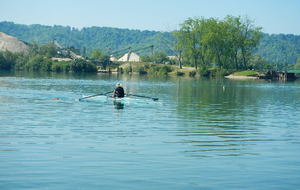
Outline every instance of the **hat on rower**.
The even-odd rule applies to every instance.
[[[123,85],[120,83],[116,83],[116,87],[119,87]]]

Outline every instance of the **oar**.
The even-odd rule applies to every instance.
[[[84,99],[93,97],[102,95],[106,95],[113,92],[114,91],[109,91],[109,92],[97,94],[85,97],[81,98],[79,98],[79,102],[80,101]]]
[[[146,96],[138,95],[131,94],[127,94],[127,96],[132,96],[145,98],[149,98],[153,100],[154,101],[158,101],[159,99],[160,98],[155,98]]]

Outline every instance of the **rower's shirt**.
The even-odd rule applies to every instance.
[[[117,87],[115,90],[114,95],[114,97],[123,98],[125,94],[124,91],[125,90],[121,87]]]

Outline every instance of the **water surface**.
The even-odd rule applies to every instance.
[[[111,75],[102,74],[98,75],[14,74],[1,74],[0,81],[0,189],[156,189],[300,189],[300,81],[282,83],[278,82],[252,81],[233,81],[220,79],[172,78],[143,76]],[[116,82],[122,82],[127,92],[159,98],[159,104],[132,103],[119,106],[111,102],[77,101],[81,96],[111,91]]]

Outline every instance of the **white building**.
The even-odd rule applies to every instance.
[[[118,61],[117,58],[112,55],[110,55],[110,61]]]
[[[123,62],[140,62],[140,56],[139,56],[135,53],[133,52],[129,52],[131,53],[127,53],[123,55],[119,60],[118,58],[118,61]]]

